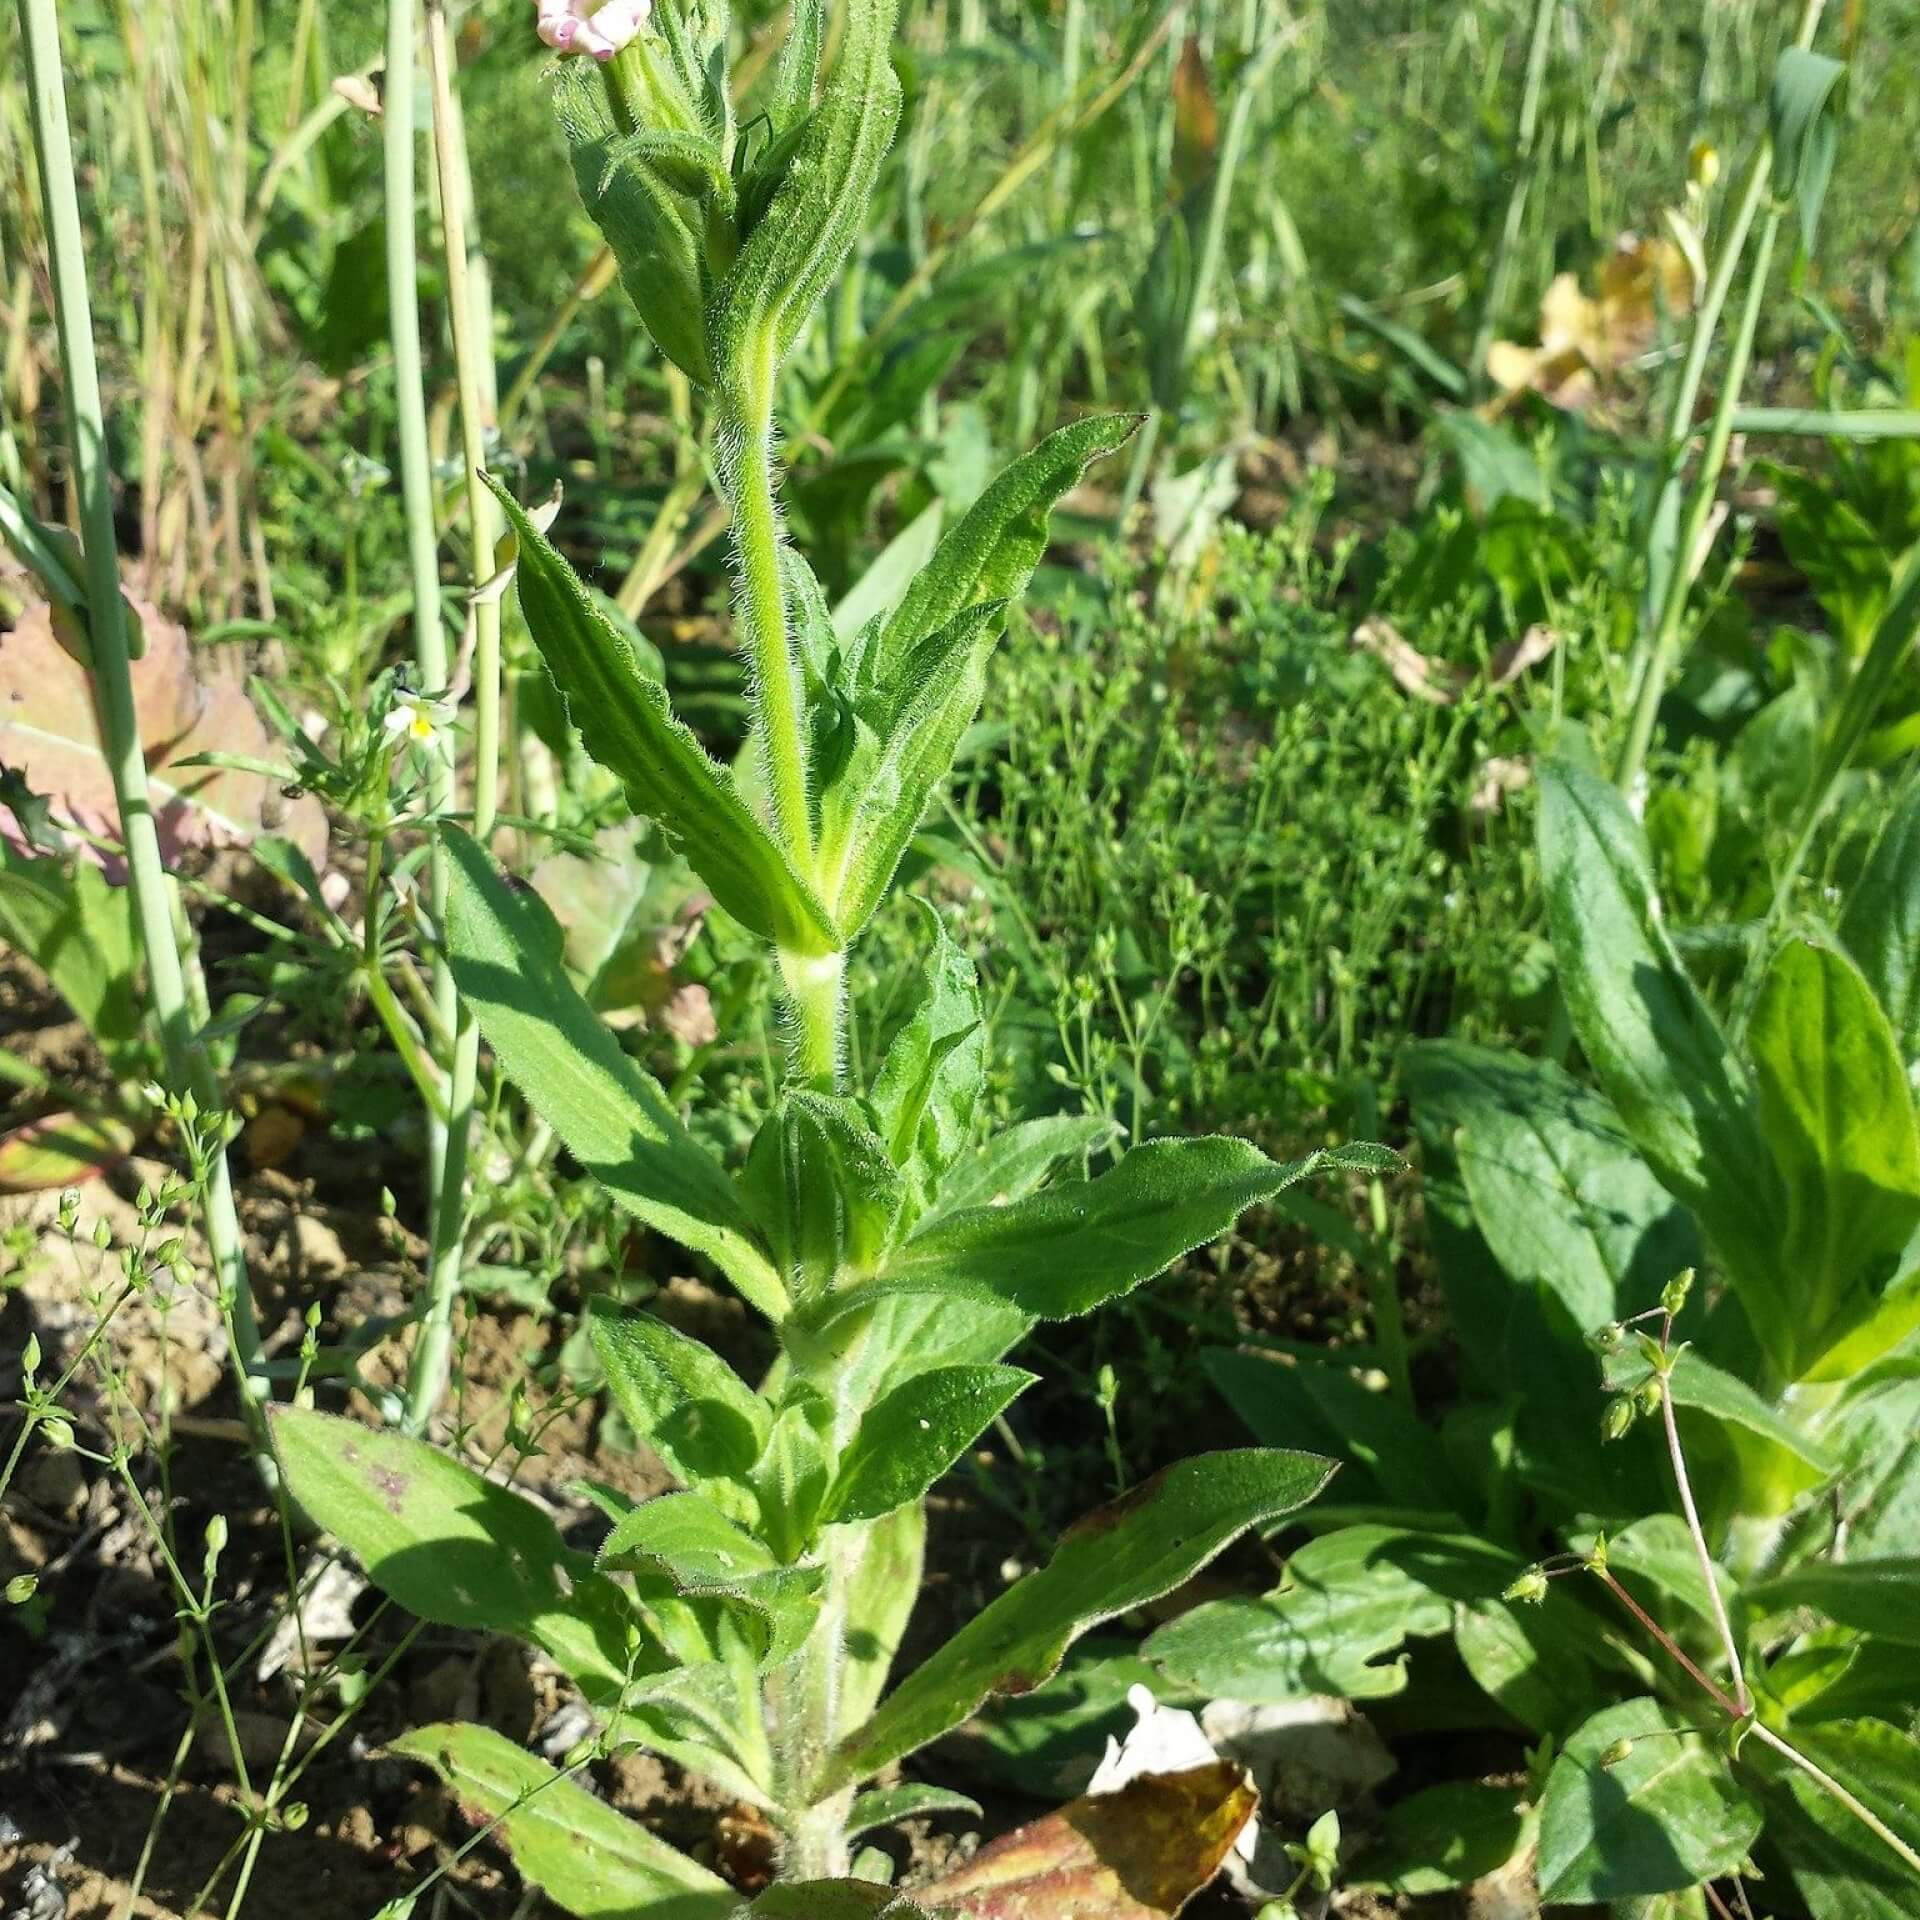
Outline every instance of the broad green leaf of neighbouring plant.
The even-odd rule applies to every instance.
[[[1520,1570],[1517,1560],[1466,1536],[1422,1535],[1397,1526],[1368,1523],[1345,1528],[1310,1542],[1291,1555],[1282,1587],[1263,1598],[1231,1598],[1200,1605],[1149,1637],[1145,1656],[1177,1685],[1200,1693],[1252,1702],[1285,1702],[1324,1692],[1355,1700],[1388,1697],[1406,1688],[1405,1660],[1397,1656],[1408,1638],[1440,1635],[1452,1625],[1453,1589],[1464,1599],[1498,1592]]]
[[[1840,927],[1841,938],[1889,1022],[1900,1057],[1907,1064],[1920,1058],[1920,786],[1915,786],[1888,823],[1848,901]]]
[[[1672,1274],[1700,1259],[1692,1223],[1652,1174],[1606,1103],[1556,1066],[1454,1041],[1438,1041],[1413,1048],[1409,1071],[1417,1103],[1448,1128],[1477,1225],[1503,1269],[1519,1284],[1558,1296],[1582,1332],[1650,1306]]]
[[[594,1571],[590,1559],[566,1547],[552,1521],[530,1502],[423,1442],[318,1413],[279,1407],[273,1415],[273,1443],[289,1489],[309,1517],[348,1546],[374,1584],[420,1618],[448,1626],[510,1634],[536,1644],[576,1681],[591,1702],[603,1705],[617,1697],[628,1672],[631,1610],[617,1584]]]
[[[1786,1227],[1786,1202],[1761,1132],[1752,1094],[1711,1012],[1688,979],[1664,927],[1643,837],[1617,792],[1592,775],[1565,764],[1551,764],[1541,772],[1540,859],[1561,986],[1575,1031],[1626,1130],[1666,1185],[1694,1214],[1719,1249],[1763,1347],[1782,1364],[1791,1358],[1799,1321],[1778,1258]]]
[[[1903,1556],[1810,1564],[1748,1588],[1755,1606],[1768,1609],[1811,1606],[1834,1621],[1909,1647],[1920,1648],[1920,1556]]]
[[[1768,1834],[1812,1920],[1909,1920],[1920,1907],[1920,1878],[1831,1794],[1800,1770],[1756,1744],[1755,1762],[1765,1770]],[[1920,1747],[1911,1734],[1877,1719],[1857,1718],[1794,1731],[1794,1744],[1829,1775],[1857,1797],[1911,1847],[1920,1849],[1920,1815],[1915,1814],[1914,1781],[1920,1777]]]
[[[519,542],[515,586],[530,630],[588,753],[623,782],[634,808],[656,820],[673,838],[722,906],[744,925],[791,952],[825,954],[842,944],[831,916],[736,790],[731,773],[716,763],[672,712],[663,686],[642,674],[626,639],[593,601],[578,576],[503,486],[488,477]]]
[[[1799,1489],[1832,1477],[1839,1464],[1819,1440],[1781,1414],[1736,1375],[1710,1364],[1690,1348],[1677,1351],[1667,1380],[1675,1405],[1699,1412],[1721,1423],[1738,1446],[1759,1445],[1791,1456],[1793,1467],[1774,1461],[1770,1471],[1787,1473]],[[1608,1359],[1604,1375],[1610,1392],[1631,1392],[1651,1376],[1651,1366],[1636,1350],[1624,1349]]]
[[[590,1334],[616,1402],[639,1442],[652,1448],[684,1483],[703,1492],[731,1518],[751,1524],[759,1505],[750,1488],[750,1476],[766,1444],[771,1424],[770,1409],[711,1348],[651,1316],[594,1299],[587,1310]]]
[[[1775,1264],[1778,1311],[1788,1331],[1789,1379],[1815,1370],[1833,1347],[1873,1317],[1920,1219],[1920,1130],[1916,1129],[1913,1098],[1891,1030],[1859,971],[1838,950],[1793,939],[1773,957],[1755,1006],[1750,1032],[1765,1136],[1787,1192],[1787,1231]],[[1847,1372],[1879,1356],[1852,1352]],[[1907,1328],[1898,1324],[1885,1330],[1890,1347]]]
[[[1529,1838],[1536,1821],[1519,1788],[1472,1781],[1449,1781],[1417,1792],[1394,1804],[1385,1815],[1378,1844],[1358,1862],[1358,1882],[1409,1896],[1430,1895],[1472,1883],[1506,1865]]]
[[[462,1805],[494,1821],[522,1876],[578,1920],[624,1920],[643,1911],[648,1920],[722,1920],[738,1911],[739,1896],[722,1880],[610,1806],[588,1788],[486,1726],[442,1722],[415,1730],[391,1742],[387,1751],[431,1765]]]
[[[1206,1349],[1200,1357],[1209,1379],[1256,1439],[1267,1445],[1303,1442],[1347,1462],[1374,1483],[1389,1502],[1408,1508],[1463,1512],[1464,1492],[1438,1445],[1436,1434],[1391,1394],[1370,1390],[1339,1358],[1287,1360],[1253,1351]],[[1343,1481],[1343,1499],[1353,1501],[1356,1493]]]
[[[456,982],[505,1071],[577,1160],[619,1203],[661,1233],[714,1260],[752,1304],[775,1319],[786,1309],[785,1292],[726,1173],[693,1140],[654,1081],[634,1063],[572,985],[534,906],[512,894],[478,844],[451,826],[443,832],[450,858],[447,940]]]
[[[991,1694],[1035,1687],[1055,1671],[1066,1648],[1085,1630],[1160,1595],[1192,1576],[1240,1533],[1276,1519],[1314,1498],[1334,1468],[1316,1456],[1270,1450],[1240,1450],[1180,1461],[1112,1506],[1085,1519],[1064,1537],[1049,1564],[1003,1593],[897,1687],[866,1724],[843,1740],[828,1768],[823,1790],[858,1781],[927,1744],[963,1721]]]
[[[874,1291],[937,1293],[1002,1301],[1037,1319],[1076,1317],[1152,1278],[1179,1256],[1214,1239],[1248,1207],[1323,1168],[1378,1169],[1399,1161],[1378,1148],[1340,1147],[1279,1166],[1246,1141],[1219,1136],[1205,1139],[1155,1141],[1128,1151],[1113,1169],[1093,1181],[1057,1183],[1019,1202],[943,1214],[895,1251],[875,1285],[835,1300],[835,1314],[868,1301]]]
[[[83,863],[70,866],[52,857],[29,858],[0,841],[0,940],[38,968],[89,1030],[117,1077],[139,1079],[144,1056],[135,938],[128,890],[110,885],[99,869]]]
[[[1592,1656],[1607,1646],[1591,1615],[1557,1581],[1542,1603],[1519,1606],[1492,1597],[1456,1604],[1453,1626],[1456,1647],[1474,1683],[1517,1720],[1535,1732],[1560,1737],[1584,1717],[1596,1697],[1605,1698]]]
[[[1623,1702],[1594,1715],[1568,1740],[1548,1776],[1540,1808],[1538,1872],[1541,1896],[1548,1903],[1585,1903],[1655,1895],[1688,1887],[1738,1868],[1761,1831],[1761,1811],[1715,1743],[1691,1730],[1697,1718],[1648,1697]]]
[[[1014,1367],[982,1365],[935,1368],[908,1380],[867,1411],[841,1465],[823,1517],[829,1521],[872,1520],[924,1494],[980,1433],[1036,1376]]]

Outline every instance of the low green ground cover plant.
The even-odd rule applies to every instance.
[[[1426,1788],[1390,1813],[1378,1875],[1411,1891],[1472,1879],[1531,1846],[1548,1905],[1704,1897],[1722,1912],[1753,1863],[1818,1917],[1902,1912],[1920,1889],[1905,1782],[1920,1776],[1913,1661],[1912,1330],[1920,1310],[1920,1154],[1912,1082],[1920,805],[1910,794],[1891,818],[1833,932],[1785,937],[1765,955],[1743,1032],[1731,1034],[1693,985],[1663,924],[1644,839],[1614,790],[1564,764],[1544,774],[1539,848],[1560,980],[1597,1093],[1552,1063],[1446,1039],[1417,1047],[1408,1071],[1429,1160],[1428,1207],[1469,1388],[1434,1431],[1407,1399],[1371,1391],[1349,1364],[1216,1350],[1214,1381],[1256,1432],[1310,1439],[1349,1460],[1339,1523],[1327,1511],[1271,1596],[1207,1604],[1150,1638],[1145,1654],[1181,1689],[1265,1702],[1326,1690],[1356,1700],[1389,1698],[1435,1669],[1430,1639],[1449,1643],[1478,1697],[1451,1710],[1461,1724],[1516,1726],[1541,1742],[1527,1789],[1462,1782]],[[1710,1256],[1718,1284],[1703,1298],[1692,1272]]]

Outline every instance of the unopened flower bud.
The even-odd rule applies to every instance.
[[[1635,1416],[1634,1398],[1623,1395],[1610,1401],[1603,1414],[1602,1425],[1603,1440],[1616,1441],[1624,1437],[1632,1426]]]
[[[652,0],[605,0],[605,4],[596,4],[596,0],[537,0],[537,31],[542,42],[563,54],[589,54],[601,62],[609,60],[638,35],[650,17]]]
[[[9,1580],[4,1589],[4,1595],[7,1603],[14,1606],[23,1605],[33,1597],[38,1587],[37,1578],[30,1574],[21,1574]]]
[[[1629,1738],[1622,1738],[1612,1743],[1599,1757],[1599,1764],[1604,1768],[1612,1768],[1624,1762],[1632,1753],[1634,1742]]]
[[[1660,1304],[1667,1315],[1677,1317],[1684,1308],[1695,1277],[1695,1269],[1688,1267],[1677,1274],[1664,1286]]]

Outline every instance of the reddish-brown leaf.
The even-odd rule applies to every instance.
[[[184,630],[146,603],[129,601],[145,632],[146,652],[132,667],[135,700],[149,767],[151,799],[164,857],[171,861],[183,848],[243,845],[265,832],[291,839],[317,868],[324,864],[327,825],[320,805],[309,795],[289,802],[275,782],[256,774],[179,764],[197,753],[223,753],[278,763],[286,758],[255,712],[242,685],[232,673],[203,671]],[[110,776],[104,761],[87,673],[57,641],[46,606],[30,607],[0,640],[0,763],[21,773],[32,791],[50,801],[54,821],[117,841],[120,829]],[[17,829],[11,815],[0,810],[0,832],[14,840]]]
[[[984,1848],[966,1867],[914,1895],[944,1920],[1170,1920],[1216,1875],[1259,1802],[1241,1767],[1217,1762],[1180,1772],[1144,1775],[1115,1793],[1086,1796]]]

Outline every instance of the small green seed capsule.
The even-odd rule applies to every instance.
[[[33,1597],[38,1587],[37,1578],[30,1574],[21,1574],[9,1580],[3,1590],[7,1604],[16,1606],[23,1605]]]
[[[104,1215],[96,1223],[91,1236],[94,1246],[100,1251],[105,1252],[112,1244],[112,1229]]]
[[[1649,1417],[1655,1416],[1661,1411],[1663,1396],[1663,1386],[1659,1379],[1650,1379],[1637,1388],[1633,1397],[1639,1412]]]
[[[1683,1311],[1695,1278],[1695,1269],[1686,1268],[1672,1278],[1663,1289],[1661,1300],[1662,1308],[1667,1315],[1676,1317]]]
[[[1601,1754],[1599,1763],[1602,1767],[1610,1769],[1619,1765],[1632,1754],[1634,1743],[1632,1739],[1623,1737],[1613,1743]]]
[[[27,1381],[31,1381],[37,1372],[41,1358],[41,1349],[36,1335],[30,1332],[21,1353],[20,1363],[23,1376]]]
[[[229,1537],[229,1526],[225,1515],[216,1513],[209,1521],[205,1530],[205,1545],[209,1562],[216,1560],[226,1547]]]
[[[1611,1442],[1623,1438],[1632,1427],[1636,1411],[1633,1397],[1622,1395],[1610,1401],[1604,1411],[1602,1422],[1603,1440]]]

